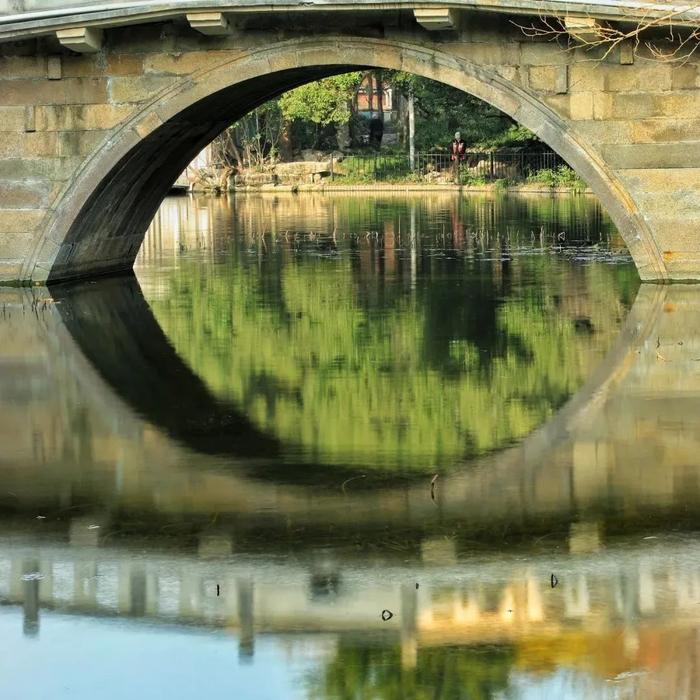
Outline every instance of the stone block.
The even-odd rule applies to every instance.
[[[630,122],[628,140],[633,143],[656,143],[673,142],[700,141],[700,118],[692,119],[667,119],[649,119]]]
[[[98,54],[67,54],[62,56],[62,73],[64,78],[89,78],[100,77],[105,73],[104,68],[104,59],[102,55]]]
[[[145,74],[178,75],[186,75],[229,61],[238,53],[234,51],[192,51],[183,53],[168,53],[156,54],[143,58],[143,69]]]
[[[92,131],[76,131],[54,132],[58,138],[58,155],[62,157],[67,156],[86,156],[98,150],[100,144],[108,136],[108,131],[96,130]]]
[[[671,90],[672,86],[672,67],[668,64],[658,63],[654,65],[643,65],[639,63],[633,65],[611,65],[605,67],[606,80],[604,89],[611,92],[661,92]]]
[[[671,71],[671,81],[673,90],[680,90],[695,89],[698,85],[698,66],[694,64],[689,63],[682,65],[674,66]]]
[[[22,79],[31,79],[46,78],[47,64],[47,58],[43,55],[35,55],[33,56],[0,56],[0,74],[5,79],[15,80]]]
[[[47,57],[47,78],[50,80],[59,80],[63,78],[62,63],[62,55],[51,55]]]
[[[64,181],[73,177],[78,167],[84,162],[84,158],[80,157],[47,158],[11,157],[9,158],[0,158],[0,179],[41,178],[50,178],[55,181]]]
[[[550,42],[525,41],[520,43],[521,50],[520,63],[525,65],[538,66],[566,65],[571,62],[571,55],[554,43]]]
[[[700,113],[700,91],[680,91],[663,95],[653,96],[656,111],[655,115],[673,117],[693,115]]]
[[[13,106],[9,107],[0,107],[0,132],[5,132],[22,131],[25,127],[25,108],[21,106]]]
[[[570,119],[578,121],[581,120],[589,120],[593,119],[593,93],[589,92],[583,92],[581,93],[573,94],[569,96],[569,115]]]
[[[144,56],[137,54],[110,54],[107,58],[107,65],[105,73],[111,76],[127,76],[131,75],[136,76],[141,75],[144,71]]]
[[[18,261],[12,261],[4,259],[0,256],[0,283],[8,284],[9,283],[15,283],[21,281],[22,262]]]
[[[634,64],[635,60],[635,44],[631,41],[626,41],[619,45],[619,64],[624,65],[630,65]]]
[[[24,107],[24,132],[36,132],[36,109],[34,105],[28,105]]]
[[[162,76],[149,75],[145,75],[141,77],[119,77],[110,79],[109,97],[111,102],[118,104],[143,102],[154,98],[162,91],[174,85],[174,78]]]
[[[0,234],[2,234],[2,258],[8,257],[5,253],[5,241],[8,240],[7,235],[19,236],[22,232],[30,234],[36,231],[42,223],[47,212],[43,209],[21,210],[23,209],[6,209],[2,208],[0,211]]]
[[[568,88],[568,68],[565,64],[558,66],[531,66],[528,71],[529,77],[529,87],[534,90],[545,93],[563,94],[567,92]]]
[[[502,65],[494,67],[499,75],[510,82],[518,85],[522,84],[521,74],[519,66]]]
[[[55,134],[48,133],[32,132],[27,133],[23,132],[16,133],[12,132],[4,135],[0,140],[0,158],[16,157],[21,158],[29,158],[56,155],[57,147],[57,143]]]
[[[578,122],[577,129],[593,143],[611,144],[658,143],[694,141],[700,141],[700,118],[692,119],[651,118],[638,120],[606,120]]]
[[[602,147],[602,153],[608,165],[614,169],[677,168],[695,168],[700,162],[700,141],[695,142],[673,143],[649,143],[606,145]]]
[[[700,167],[680,168],[652,168],[620,170],[619,177],[635,200],[650,216],[656,219],[667,219],[675,217],[691,217],[690,222],[697,232],[696,221],[700,207]]]
[[[500,43],[494,44],[470,42],[458,42],[446,44],[445,48],[448,52],[458,56],[478,65],[490,66],[491,65],[499,66],[504,65],[517,65],[520,59],[518,45],[513,43]]]
[[[16,233],[12,232],[6,232],[0,233],[0,247],[2,259],[7,260],[14,260],[22,263],[29,253],[32,243],[32,236],[30,232],[20,232]],[[2,215],[2,211],[0,209],[0,219]]]
[[[660,114],[656,96],[651,94],[638,94],[611,94],[612,99],[610,113],[606,115],[606,118],[617,119],[637,119],[657,116]]]
[[[612,115],[613,105],[612,95],[602,92],[593,92],[593,118],[597,120],[606,120],[610,119]]]
[[[150,112],[136,127],[136,131],[141,138],[144,138],[164,123],[156,112]]]
[[[587,62],[575,63],[569,66],[569,93],[598,91],[604,89],[605,81],[605,65],[591,61]]]
[[[21,181],[9,180],[0,180],[0,201],[4,209],[21,209],[46,208],[50,203],[51,195],[53,191],[53,184],[47,180]]]
[[[49,81],[44,78],[40,80],[20,80],[0,81],[0,101],[5,105],[87,104],[102,103],[107,101],[107,80],[75,78],[56,81]]]
[[[126,121],[133,112],[133,107],[126,105],[98,104],[100,105],[69,105],[43,106],[37,107],[37,129],[45,131],[68,131],[106,129],[110,129]]]

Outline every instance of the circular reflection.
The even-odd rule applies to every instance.
[[[580,387],[611,346],[636,290],[636,275],[631,264],[609,264],[615,240],[595,201],[583,199],[480,199],[430,195],[419,199],[340,197],[238,197],[234,200],[170,200],[148,235],[138,273],[146,297],[159,324],[178,353],[219,399],[238,406],[259,430],[279,439],[288,460],[374,469],[415,470],[445,469],[459,462],[511,444],[544,422]],[[164,264],[170,249],[174,265]]]

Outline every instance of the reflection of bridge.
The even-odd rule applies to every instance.
[[[260,481],[244,452],[237,455],[235,440],[222,444],[224,455],[197,455],[198,442],[189,431],[178,432],[177,415],[206,405],[206,392],[168,347],[149,347],[143,343],[167,344],[131,280],[113,284],[122,290],[115,295],[108,286],[64,294],[59,305],[42,301],[44,291],[4,290],[2,364],[14,369],[3,373],[1,443],[13,446],[0,457],[6,493],[0,499],[6,513],[54,511],[86,503],[109,512],[115,524],[146,510],[154,528],[159,520],[179,521],[183,532],[217,512],[217,525],[236,532],[236,546],[245,549],[247,533],[253,538],[260,527],[270,528],[279,543],[296,543],[294,527],[306,527],[303,542],[323,535],[330,522],[342,528],[338,535],[352,540],[355,532],[372,541],[378,524],[397,530],[408,546],[415,546],[426,536],[452,531],[458,522],[462,538],[483,530],[496,540],[519,531],[568,533],[570,524],[581,517],[605,520],[607,533],[635,521],[641,528],[654,513],[675,512],[675,517],[691,519],[700,495],[694,459],[700,436],[692,418],[697,397],[694,380],[698,323],[692,302],[693,288],[642,287],[617,345],[592,379],[552,420],[518,446],[471,463],[464,472],[442,478],[433,504],[426,484],[361,491],[356,484],[316,487]],[[173,404],[173,380],[177,387],[194,386],[195,405],[188,407],[186,391],[178,397],[177,411],[161,408]],[[107,307],[125,322],[95,325],[95,313]],[[113,365],[127,365],[129,371],[113,375]],[[164,439],[162,429],[186,446]],[[134,387],[150,386],[147,398]],[[21,401],[14,385],[21,378]]]
[[[698,58],[693,54],[679,71],[672,63],[652,62],[627,43],[617,47],[604,62],[592,60],[589,51],[563,51],[556,42],[527,37],[517,23],[536,22],[544,4],[535,0],[456,0],[443,5],[399,2],[318,0],[312,3],[261,3],[257,0],[162,3],[149,2],[65,3],[49,0],[30,3],[41,12],[16,11],[16,3],[3,0],[0,4],[0,101],[3,150],[0,154],[0,280],[58,280],[130,269],[148,224],[169,187],[193,156],[220,131],[259,104],[305,82],[358,67],[399,69],[452,85],[489,102],[538,134],[587,180],[613,218],[645,279],[698,278],[700,271],[695,224],[699,213],[697,154]],[[663,12],[655,2],[574,3],[544,2],[548,12],[565,14],[564,26],[574,37],[582,35],[575,15],[591,13],[618,24]],[[696,8],[672,15],[677,24],[699,25]]]
[[[649,542],[592,554],[535,556],[526,563],[516,563],[506,557],[493,561],[472,557],[451,563],[434,559],[440,543],[425,543],[422,556],[413,564],[359,561],[331,553],[291,560],[230,557],[220,546],[228,544],[209,537],[199,540],[199,557],[154,554],[137,558],[128,550],[85,546],[98,540],[88,518],[71,522],[71,545],[42,545],[33,540],[0,544],[0,605],[22,605],[25,634],[39,634],[41,608],[90,616],[118,616],[156,623],[225,628],[238,636],[241,655],[253,655],[255,635],[299,632],[346,634],[374,631],[402,643],[403,664],[413,665],[418,647],[455,644],[522,643],[534,637],[556,639],[577,633],[591,639],[617,638],[616,663],[631,663],[638,649],[640,630],[658,625],[684,630],[700,624],[700,552],[695,544],[668,545]],[[592,645],[580,651],[594,655],[588,665],[606,663]],[[554,570],[560,578],[556,588],[551,587],[550,576]],[[380,617],[384,608],[395,614],[389,622]]]

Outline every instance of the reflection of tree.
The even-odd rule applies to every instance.
[[[241,405],[261,428],[301,447],[306,455],[321,462],[420,468],[447,467],[465,454],[478,454],[501,447],[528,433],[550,416],[580,385],[605,352],[624,314],[620,300],[632,270],[600,266],[586,268],[557,264],[547,255],[517,257],[504,269],[497,254],[490,259],[452,254],[443,258],[432,254],[440,245],[438,232],[423,235],[418,264],[419,274],[412,289],[401,243],[390,249],[370,237],[337,243],[343,256],[328,253],[328,239],[298,242],[270,236],[254,258],[250,254],[251,240],[236,236],[232,264],[211,266],[184,259],[171,277],[170,298],[152,301],[154,312],[176,348],[217,394]],[[346,229],[365,230],[373,226],[366,202],[354,214],[351,208],[338,217]],[[401,202],[383,208],[383,220],[401,215]],[[584,315],[594,332],[580,333],[575,322]],[[396,256],[391,268],[383,263],[388,255]],[[402,230],[398,220],[392,230]]]
[[[307,681],[308,696],[314,700],[353,700],[361,698],[376,700],[484,700],[497,696],[508,687],[508,677],[514,656],[511,647],[479,646],[471,647],[448,646],[419,649],[415,668],[402,668],[400,647],[350,643],[342,640],[335,655],[321,672],[314,672],[314,676]]]

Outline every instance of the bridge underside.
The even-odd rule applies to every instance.
[[[267,99],[306,81],[363,66],[399,69],[441,81],[486,100],[538,134],[583,176],[599,197],[625,239],[643,280],[700,279],[700,237],[695,226],[700,217],[700,75],[695,57],[678,66],[631,54],[623,45],[603,59],[581,49],[565,50],[555,43],[528,39],[519,28],[499,15],[468,14],[449,30],[427,31],[410,16],[395,11],[389,15],[316,14],[313,27],[299,12],[286,19],[283,32],[272,18],[216,36],[207,36],[178,21],[109,29],[93,52],[80,54],[61,45],[55,35],[0,44],[0,282],[21,283],[61,281],[130,269],[149,223],[168,188],[192,157],[227,125]]]

